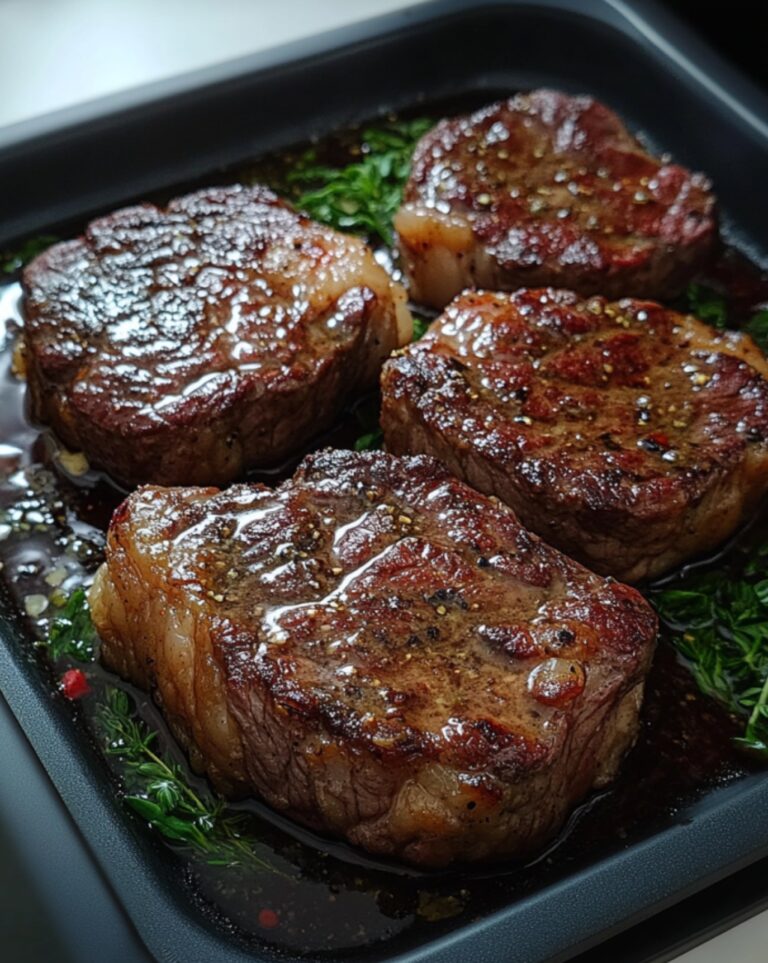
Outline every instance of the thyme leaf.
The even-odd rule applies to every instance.
[[[152,730],[135,714],[128,693],[115,687],[107,687],[102,700],[96,707],[95,718],[107,755],[119,759],[121,776],[125,787],[124,802],[166,839],[181,845],[214,866],[240,866],[282,875],[279,870],[258,855],[258,841],[250,831],[250,818],[247,814],[226,809],[223,801],[208,793],[197,792],[191,787],[181,764],[166,758],[157,746],[157,732]],[[70,596],[60,615],[52,623],[45,642],[52,659],[67,657],[83,662],[95,659],[97,634],[91,618],[85,590],[79,587]]]
[[[758,548],[744,566],[739,576],[713,572],[688,576],[672,587],[650,592],[651,599],[662,619],[672,631],[672,643],[690,666],[698,686],[704,693],[717,699],[732,713],[745,719],[743,733],[737,740],[743,746],[768,759],[768,545]]]
[[[206,793],[198,793],[190,786],[180,765],[165,758],[156,746],[157,734],[133,714],[130,698],[125,691],[110,687],[106,693],[106,701],[97,708],[97,721],[103,735],[106,754],[119,758],[126,790],[124,800],[127,805],[167,840],[180,844],[194,855],[213,865],[234,867],[239,866],[282,875],[281,871],[259,856],[257,850],[258,842],[249,832],[249,815],[225,809],[223,802]]]

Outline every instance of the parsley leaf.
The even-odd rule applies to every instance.
[[[768,353],[768,310],[762,310],[753,315],[744,328],[752,337],[756,343],[764,352]]]
[[[60,615],[54,619],[49,629],[45,644],[52,659],[56,660],[65,657],[69,657],[81,662],[93,661],[95,657],[95,645],[97,637],[91,618],[85,589],[77,588],[69,597]]]
[[[402,191],[410,171],[411,158],[416,142],[433,124],[425,118],[408,121],[394,122],[363,130],[358,150],[360,159],[340,167],[318,163],[316,150],[312,147],[302,154],[286,178],[286,184],[303,189],[295,201],[297,207],[304,210],[317,220],[343,231],[352,231],[379,239],[390,246],[394,243],[392,221],[401,201]]]
[[[354,441],[354,450],[358,452],[369,450],[376,450],[381,448],[383,443],[383,434],[382,429],[378,428],[373,431],[361,435]]]
[[[419,340],[423,337],[431,323],[429,319],[425,319],[416,315],[413,315],[413,341]]]
[[[719,329],[726,327],[728,320],[728,312],[726,299],[711,288],[697,283],[690,283],[686,291],[687,310],[699,319]]]
[[[718,329],[723,329],[732,325],[729,317],[727,301],[725,297],[705,285],[692,282],[687,289],[685,299],[687,310],[698,318]],[[768,354],[768,309],[763,309],[758,311],[744,324],[739,327],[750,335],[761,350]]]

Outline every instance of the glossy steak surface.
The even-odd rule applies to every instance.
[[[530,529],[599,572],[629,581],[655,576],[695,555],[716,547],[753,513],[768,485],[768,364],[748,334],[717,331],[694,318],[649,301],[585,298],[563,290],[535,289],[513,293],[467,292],[454,301],[420,341],[408,346],[386,363],[382,376],[382,424],[388,449],[398,453],[427,453],[442,459],[460,478],[509,504]]]
[[[36,258],[24,271],[26,365],[34,418],[51,425],[68,447],[84,451],[90,461],[127,485],[150,481],[166,484],[227,483],[251,467],[275,465],[330,425],[347,399],[375,382],[380,365],[392,349],[410,339],[411,323],[402,287],[391,280],[362,240],[336,232],[300,214],[266,188],[234,186],[206,189],[171,201],[164,209],[147,203],[118,211],[90,223],[81,238],[58,244]]]
[[[592,787],[608,783],[635,735],[643,687],[655,640],[656,617],[636,590],[594,575],[529,534],[506,507],[468,488],[430,458],[329,451],[307,457],[294,477],[275,490],[242,484],[227,490],[142,488],[117,510],[110,528],[106,559],[90,595],[106,663],[142,687],[156,687],[163,710],[197,760],[225,792],[255,791],[278,809],[315,828],[336,833],[370,850],[429,865],[530,853],[559,828],[570,810]]]

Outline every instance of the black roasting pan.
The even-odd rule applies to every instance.
[[[619,111],[630,125],[685,164],[707,171],[714,180],[728,229],[759,260],[768,253],[768,226],[755,192],[768,168],[768,100],[657,6],[613,0],[550,0],[472,5],[438,0],[394,14],[0,130],[0,182],[6,186],[0,212],[0,243],[81,219],[127,201],[383,111],[475,92],[548,86],[597,95]],[[461,925],[394,957],[379,946],[376,959],[540,963],[566,960],[768,855],[768,778],[759,772],[713,790],[679,811],[665,827],[479,920]],[[15,617],[0,611],[0,690],[148,950],[159,960],[207,963],[278,959],[269,948],[245,948],[207,920],[176,891],[154,849],[131,830],[92,747],[78,735],[61,700],[51,697],[32,659]],[[366,959],[362,950],[346,959]]]

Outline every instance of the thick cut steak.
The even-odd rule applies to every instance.
[[[570,292],[547,289],[504,294],[481,292],[461,294],[431,326],[426,336],[388,361],[382,375],[382,424],[389,451],[434,454],[471,485],[508,503],[528,528],[597,571],[630,581],[653,576],[721,543],[751,514],[768,485],[768,364],[750,337],[734,332],[718,332],[698,320],[647,301],[584,299]]]
[[[636,732],[644,680],[653,649],[657,620],[636,590],[591,573],[528,533],[508,508],[460,483],[432,458],[329,451],[307,457],[293,478],[273,491],[259,485],[238,485],[224,492],[209,488],[141,488],[119,507],[110,526],[107,556],[89,596],[105,663],[139,686],[155,689],[163,710],[197,762],[226,793],[253,792],[309,827],[337,834],[366,849],[426,865],[528,854],[556,832],[575,803],[613,777]]]
[[[163,209],[147,204],[125,209],[90,223],[83,237],[56,245],[32,261],[24,273],[26,358],[33,417],[52,426],[67,447],[84,451],[90,461],[125,483],[226,483],[250,467],[276,464],[330,424],[349,395],[376,382],[380,366],[391,350],[410,339],[411,323],[402,287],[392,282],[363,243],[315,223],[296,212],[265,188],[233,186],[207,189],[172,201]]]
[[[403,203],[395,222],[414,299],[441,309],[460,291],[470,286],[499,290],[550,285],[613,297],[630,296],[664,298],[678,291],[709,256],[717,239],[715,201],[706,178],[652,155],[625,127],[615,113],[590,97],[540,90],[491,105],[470,115],[442,121],[418,143]]]

